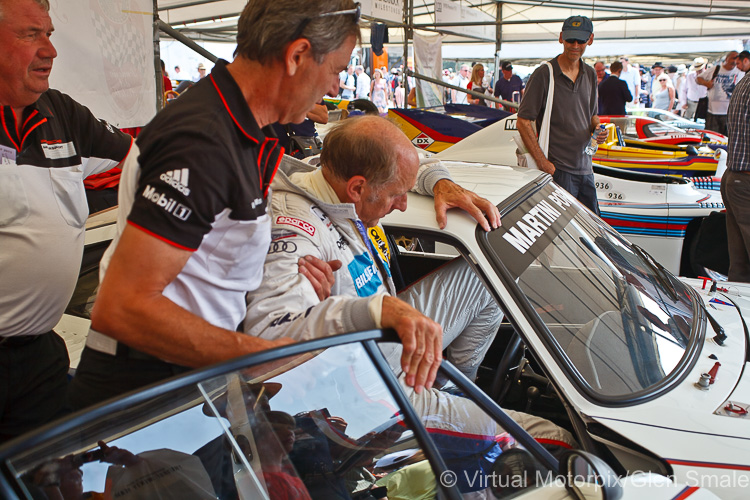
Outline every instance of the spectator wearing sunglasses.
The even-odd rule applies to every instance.
[[[537,139],[548,98],[550,71],[545,63],[530,76],[518,114],[518,129],[526,147],[533,156],[540,169],[552,175],[555,181],[595,213],[599,214],[592,165],[592,157],[583,153],[593,133],[599,126],[596,71],[581,60],[586,48],[594,42],[593,25],[589,18],[582,16],[572,16],[565,20],[558,40],[563,46],[563,53],[549,61],[554,79],[554,91],[550,122],[549,150],[546,155],[539,146]],[[606,135],[602,130],[598,137],[599,144],[604,142]]]

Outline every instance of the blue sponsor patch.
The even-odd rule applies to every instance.
[[[347,266],[355,285],[358,296],[363,297],[367,297],[372,295],[377,292],[378,288],[383,284],[376,265],[371,258],[369,254],[366,253],[355,256],[353,261]]]

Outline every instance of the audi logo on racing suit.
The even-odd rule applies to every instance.
[[[282,253],[293,253],[297,251],[297,245],[292,241],[280,240],[278,241],[272,241],[269,248],[268,254]]]

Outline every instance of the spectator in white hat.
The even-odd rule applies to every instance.
[[[685,82],[685,92],[686,102],[682,105],[683,115],[686,119],[692,120],[695,118],[695,114],[699,99],[707,97],[707,88],[697,84],[696,76],[704,70],[707,61],[702,57],[697,57],[694,60],[689,73],[687,74]]]

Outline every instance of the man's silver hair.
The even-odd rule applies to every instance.
[[[386,119],[378,116],[364,116],[347,119],[341,122],[327,133],[321,155],[321,167],[345,182],[356,175],[364,176],[373,186],[382,186],[395,179],[398,167],[399,151],[393,144],[394,134],[403,134],[398,127]]]
[[[264,63],[282,59],[286,48],[293,39],[306,38],[312,46],[312,53],[318,63],[322,62],[325,56],[339,48],[347,38],[354,35],[358,42],[361,38],[359,25],[354,22],[354,14],[321,16],[330,13],[355,9],[357,4],[352,0],[267,0],[250,0],[245,7],[238,22],[238,29],[236,55]]]
[[[37,4],[48,12],[49,12],[50,8],[49,0],[32,0]],[[3,8],[4,4],[9,0],[0,0],[0,21],[4,20],[3,19]]]

